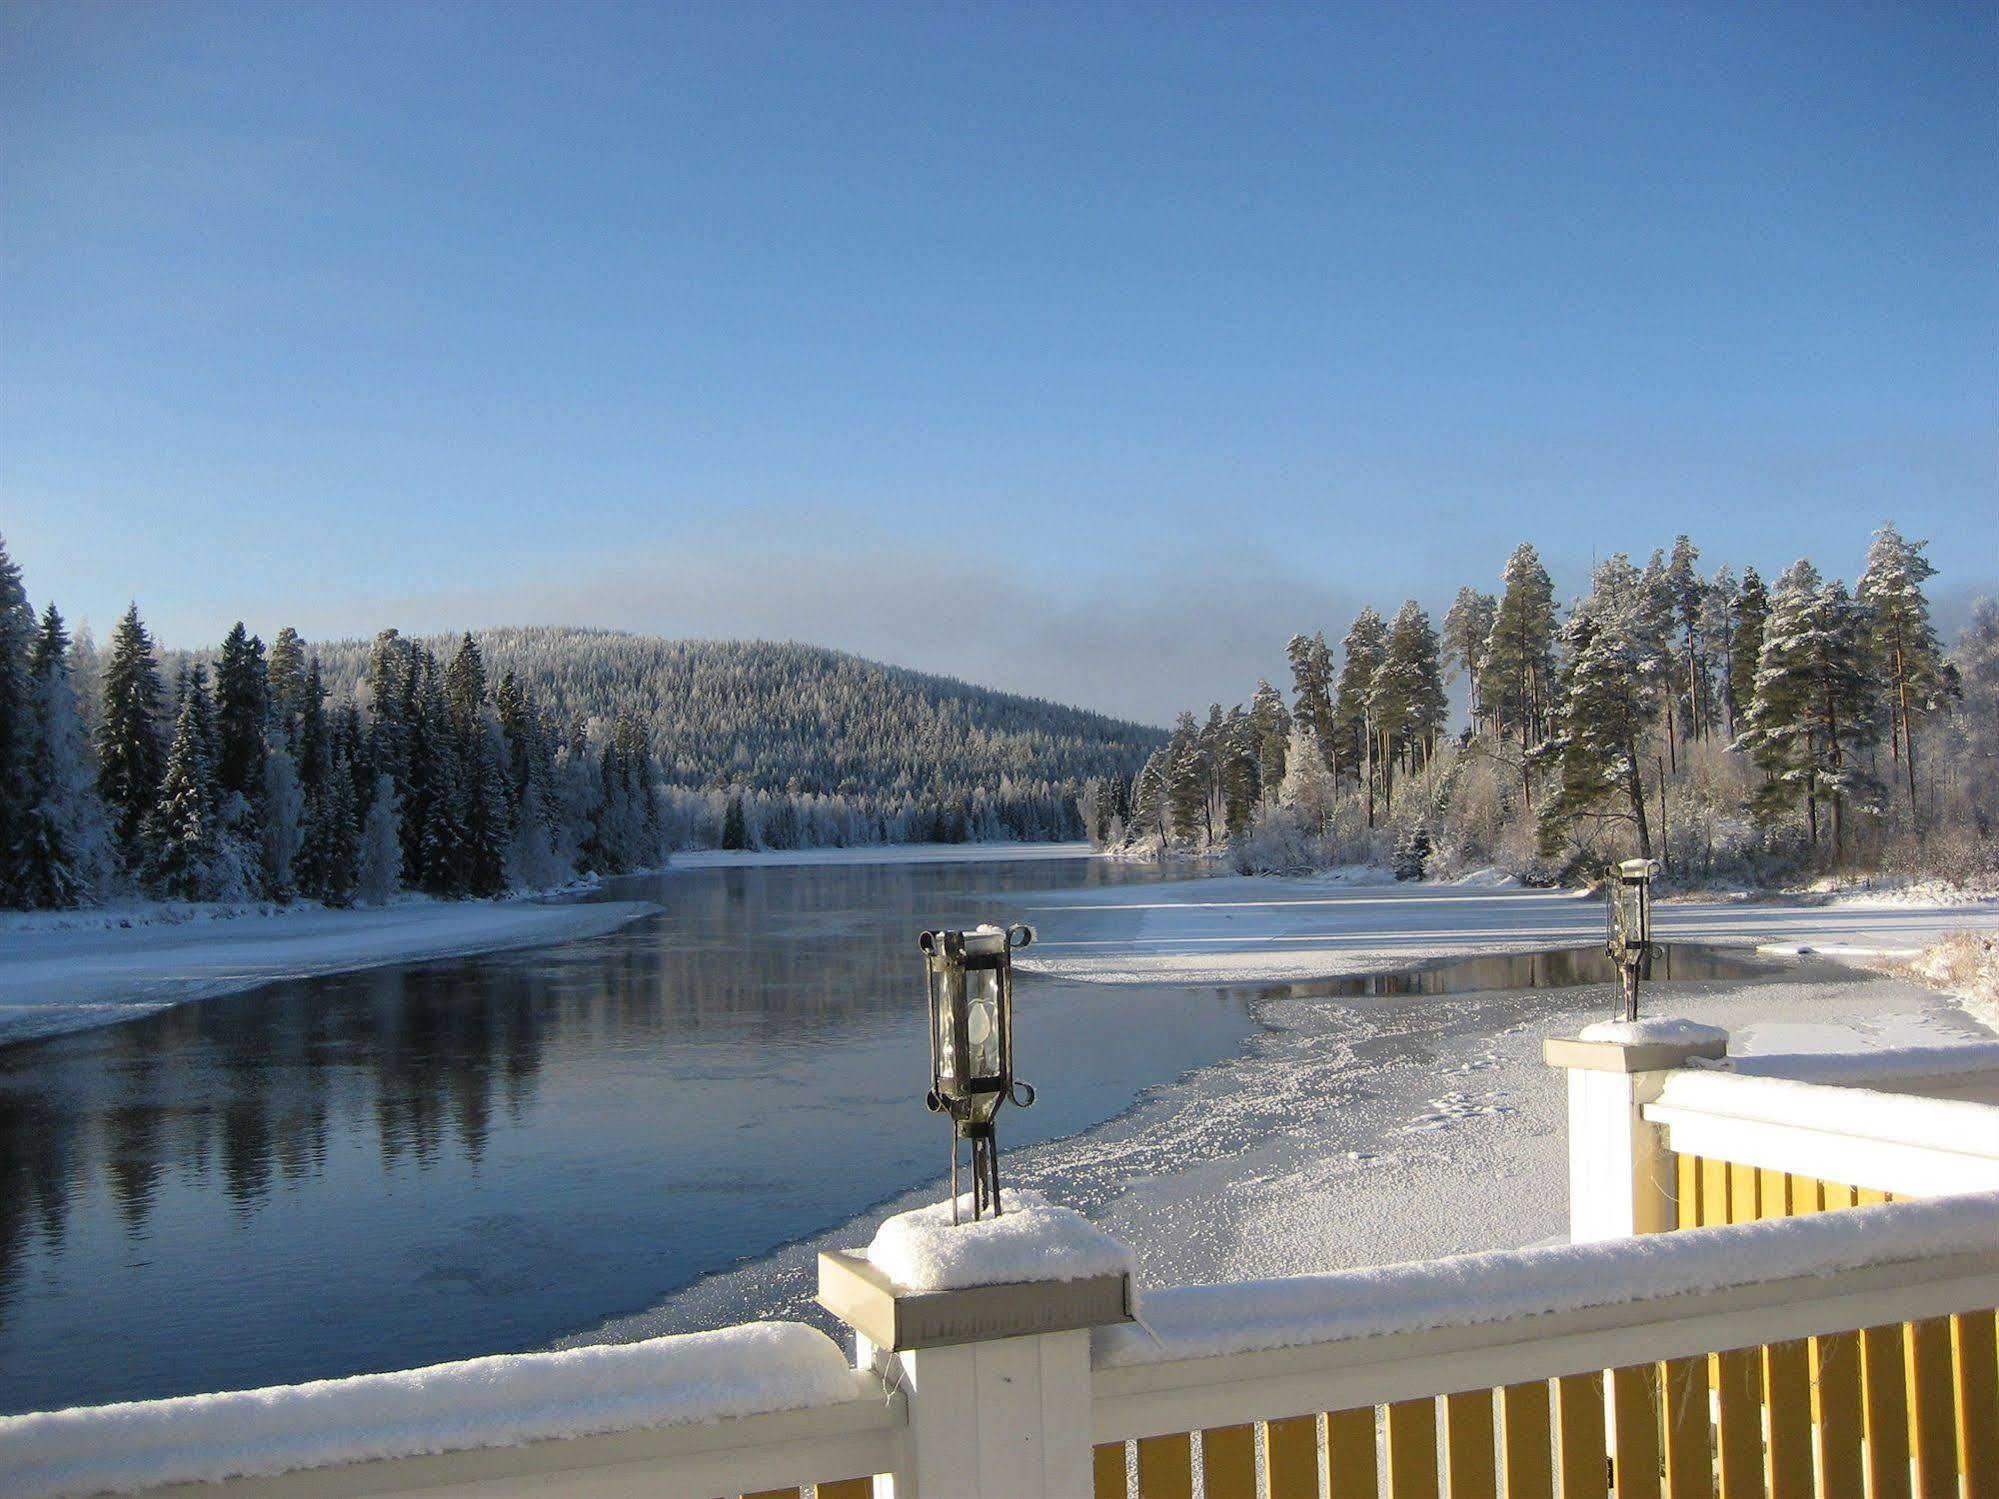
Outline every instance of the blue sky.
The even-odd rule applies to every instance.
[[[1570,591],[1597,553],[1696,538],[1707,559],[1778,568],[1801,552],[1848,576],[1883,518],[1932,540],[1945,623],[1999,572],[1999,13],[1989,6],[1209,6],[473,5],[5,5],[0,17],[0,526],[34,593],[103,628],[131,596],[171,643],[212,642],[235,619],[323,634],[563,621],[688,634],[794,636],[1155,719],[1282,671],[1284,638],[1414,594],[1438,608],[1467,580],[1490,588],[1512,543],[1532,538]]]

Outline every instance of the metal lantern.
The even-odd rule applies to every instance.
[[[1637,995],[1640,978],[1650,978],[1653,943],[1651,935],[1651,882],[1661,869],[1659,861],[1640,858],[1624,860],[1609,870],[1606,885],[1606,953],[1619,968],[1626,1021],[1638,1019]]]
[[[1034,1102],[1034,1088],[1013,1076],[1011,953],[1033,941],[1032,929],[1020,924],[1005,929],[986,924],[966,931],[936,930],[922,933],[918,943],[924,955],[929,1008],[932,1085],[925,1102],[931,1111],[948,1114],[953,1124],[951,1187],[953,1222],[959,1222],[959,1141],[970,1141],[973,1182],[973,1219],[1000,1212],[994,1116],[1004,1100],[1025,1108]]]

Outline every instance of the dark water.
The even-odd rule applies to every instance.
[[[1615,992],[1620,974],[1601,946],[1486,955],[1431,963],[1399,970],[1283,985],[1283,993],[1294,998],[1340,998],[1451,994],[1603,986]],[[1649,982],[1767,979],[1778,967],[1696,945],[1660,944],[1654,948]]]
[[[603,938],[549,950],[269,986],[84,1034],[0,1049],[0,1412],[328,1377],[534,1346],[646,1305],[697,1277],[841,1222],[871,1203],[938,1177],[947,1137],[918,1101],[927,1082],[917,930],[1008,916],[1035,891],[1163,876],[1081,859],[1024,863],[691,870],[609,892],[658,901],[666,913]],[[1200,991],[1069,985],[1023,973],[1018,990],[1020,1071],[1042,1090],[1037,1107],[1005,1119],[1009,1144],[1070,1134],[1118,1114],[1145,1088],[1233,1052],[1252,1028],[1249,997]]]

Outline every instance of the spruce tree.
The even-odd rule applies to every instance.
[[[265,787],[266,728],[270,712],[268,679],[263,644],[238,621],[225,638],[217,660],[215,684],[215,777],[222,796],[240,796],[246,808],[255,809],[261,802]]]
[[[1735,629],[1726,667],[1729,694],[1740,734],[1740,720],[1745,719],[1753,700],[1769,607],[1769,596],[1760,575],[1752,565],[1743,570],[1735,611]]]
[[[213,727],[204,721],[208,715],[205,682],[192,676],[183,697],[158,801],[147,823],[145,885],[160,897],[188,901],[208,901],[240,897],[243,893],[232,878],[233,868],[216,822],[216,792],[210,746]]]
[[[28,904],[30,878],[27,866],[27,844],[34,793],[32,771],[35,752],[35,723],[38,716],[29,660],[36,636],[36,623],[19,570],[5,549],[4,538],[0,538],[0,904],[18,906]]]
[[[385,772],[376,778],[359,841],[356,860],[356,899],[365,904],[380,906],[392,899],[403,888],[401,813],[394,778]]]
[[[280,629],[270,648],[267,663],[268,693],[272,724],[289,737],[298,720],[307,710],[307,698],[310,691],[307,654],[302,638],[294,628],[287,626]]]
[[[1200,732],[1190,712],[1182,711],[1167,749],[1166,796],[1172,836],[1179,841],[1192,845],[1200,843],[1207,812],[1209,779],[1206,755],[1201,745]]]
[[[1686,737],[1691,740],[1706,737],[1706,678],[1701,648],[1701,633],[1707,601],[1708,585],[1695,568],[1701,554],[1685,533],[1676,537],[1664,578],[1674,620],[1680,636],[1674,693],[1678,698]]]
[[[1924,554],[1928,542],[1907,542],[1890,523],[1875,533],[1858,587],[1858,599],[1870,612],[1868,636],[1873,668],[1883,687],[1889,711],[1892,756],[1902,764],[1912,819],[1917,814],[1917,789],[1914,735],[1918,722],[1941,705],[1944,693],[1942,649],[1930,621],[1930,608],[1922,585],[1937,572]]]
[[[1597,566],[1589,595],[1578,603],[1563,631],[1564,667],[1555,732],[1542,748],[1542,755],[1556,764],[1555,789],[1539,814],[1538,833],[1543,857],[1555,858],[1580,823],[1629,822],[1640,857],[1652,857],[1652,832],[1645,801],[1641,747],[1669,690],[1653,592],[1647,578],[1621,553]]]
[[[158,724],[163,693],[154,647],[134,604],[127,609],[112,637],[104,669],[97,749],[99,790],[113,818],[115,832],[127,860],[135,868],[144,862],[143,830],[160,797],[165,758]]]
[[[1163,748],[1155,751],[1146,761],[1135,779],[1130,827],[1134,837],[1156,839],[1162,853],[1168,841],[1167,810],[1167,774],[1169,762],[1169,751]]]
[[[723,850],[743,850],[749,847],[747,824],[743,798],[739,792],[729,796],[723,820],[720,843]]]

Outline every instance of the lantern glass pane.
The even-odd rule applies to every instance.
[[[958,1080],[956,1070],[956,1017],[962,1001],[964,978],[962,971],[948,970],[940,976],[936,1016],[939,1078],[944,1084],[955,1084]]]
[[[1001,1040],[999,1032],[999,972],[993,968],[966,972],[966,1037],[968,1064],[971,1076],[987,1078],[996,1077],[1001,1073]]]

